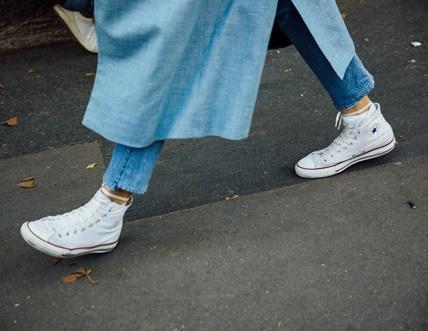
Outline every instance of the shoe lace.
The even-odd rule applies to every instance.
[[[72,234],[76,234],[84,231],[89,227],[91,227],[95,224],[100,222],[113,209],[106,209],[107,203],[99,201],[95,198],[93,198],[84,205],[78,208],[66,213],[62,214],[62,219],[59,221],[53,221],[52,229],[60,237],[64,236],[62,235],[68,236]],[[53,220],[56,218],[51,218]]]
[[[338,112],[335,123],[335,127],[339,130],[343,123],[343,129],[341,133],[334,139],[330,145],[323,149],[314,153],[314,158],[317,164],[324,164],[330,161],[335,161],[335,155],[339,154],[351,147],[358,140],[358,136],[361,132],[354,126],[352,126],[343,121],[343,114],[340,112]]]

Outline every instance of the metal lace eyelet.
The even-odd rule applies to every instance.
[[[62,238],[62,235],[60,234],[57,235],[61,238]]]

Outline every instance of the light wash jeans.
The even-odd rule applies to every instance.
[[[371,74],[366,70],[358,56],[354,57],[347,70],[343,81],[339,78],[319,48],[296,9],[290,0],[279,0],[276,20],[277,19],[281,28],[287,35],[306,62],[315,74],[329,94],[336,108],[341,111],[353,106],[371,91],[374,87],[374,80]],[[151,145],[144,148],[134,148],[118,144],[114,148],[112,158],[103,178],[104,183],[113,190],[122,189],[135,194],[143,194],[147,190],[152,173],[158,159],[164,141],[157,141]]]

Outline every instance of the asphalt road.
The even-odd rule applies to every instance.
[[[50,258],[32,249],[20,238],[19,227],[25,221],[70,210],[86,201],[97,188],[111,151],[111,144],[87,130],[80,124],[91,89],[97,59],[71,42],[0,54],[0,121],[17,115],[20,123],[14,127],[0,126],[0,241],[3,245],[0,251],[0,330],[250,330],[388,330],[428,331],[427,299],[428,251],[427,231],[428,149],[428,2],[424,0],[346,0],[340,2],[361,57],[376,78],[377,86],[372,98],[382,103],[384,113],[394,128],[399,144],[394,152],[385,157],[364,163],[339,176],[320,180],[306,181],[295,176],[292,165],[303,155],[330,142],[337,133],[334,127],[335,112],[325,92],[293,48],[270,52],[267,59],[250,138],[235,142],[210,137],[196,140],[169,141],[163,151],[148,193],[134,203],[127,220],[146,219],[126,223],[118,247],[110,254],[63,260],[54,266]],[[91,269],[96,285],[83,278],[72,284],[62,284],[61,278],[81,266]],[[27,190],[18,188],[16,183],[26,176],[35,176],[37,187]],[[241,198],[224,201],[225,197],[238,193]],[[86,164],[97,162],[95,169],[87,169]],[[422,42],[420,47],[411,46],[412,41]]]
[[[298,159],[314,149],[326,146],[337,133],[334,127],[335,112],[326,93],[293,47],[279,51],[271,51],[267,58],[250,137],[242,141],[228,141],[216,138],[206,138],[197,140],[171,141],[167,143],[155,172],[149,192],[144,196],[144,203],[137,203],[130,212],[130,219],[141,218],[221,200],[230,195],[237,194],[241,195],[290,185],[302,182],[293,172],[293,165]],[[342,12],[347,14],[346,20],[357,45],[360,56],[375,77],[377,86],[372,96],[374,100],[381,102],[384,114],[394,127],[399,144],[397,150],[385,157],[354,167],[352,172],[376,165],[409,159],[428,153],[428,68],[428,3],[424,0],[400,0],[354,1],[340,1]],[[0,127],[0,158],[8,158],[84,142],[100,139],[105,159],[109,159],[111,145],[82,126],[81,121],[90,93],[96,64],[96,56],[87,53],[74,42],[67,42],[0,55],[0,83],[5,87],[0,90],[0,120],[13,116],[19,116],[18,127]],[[422,47],[410,46],[412,41],[422,41]]]

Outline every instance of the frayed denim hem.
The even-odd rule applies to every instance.
[[[115,145],[109,165],[104,174],[103,179],[104,182],[110,189],[115,190],[121,189],[134,194],[143,194],[147,191],[153,171],[158,159],[164,141],[157,141],[147,147],[141,148],[135,148],[118,144]]]
[[[148,186],[140,187],[138,189],[125,184],[121,184],[117,182],[112,182],[106,178],[104,176],[103,181],[103,183],[110,189],[115,191],[120,189],[130,193],[138,195],[142,195],[147,192],[148,188]]]

